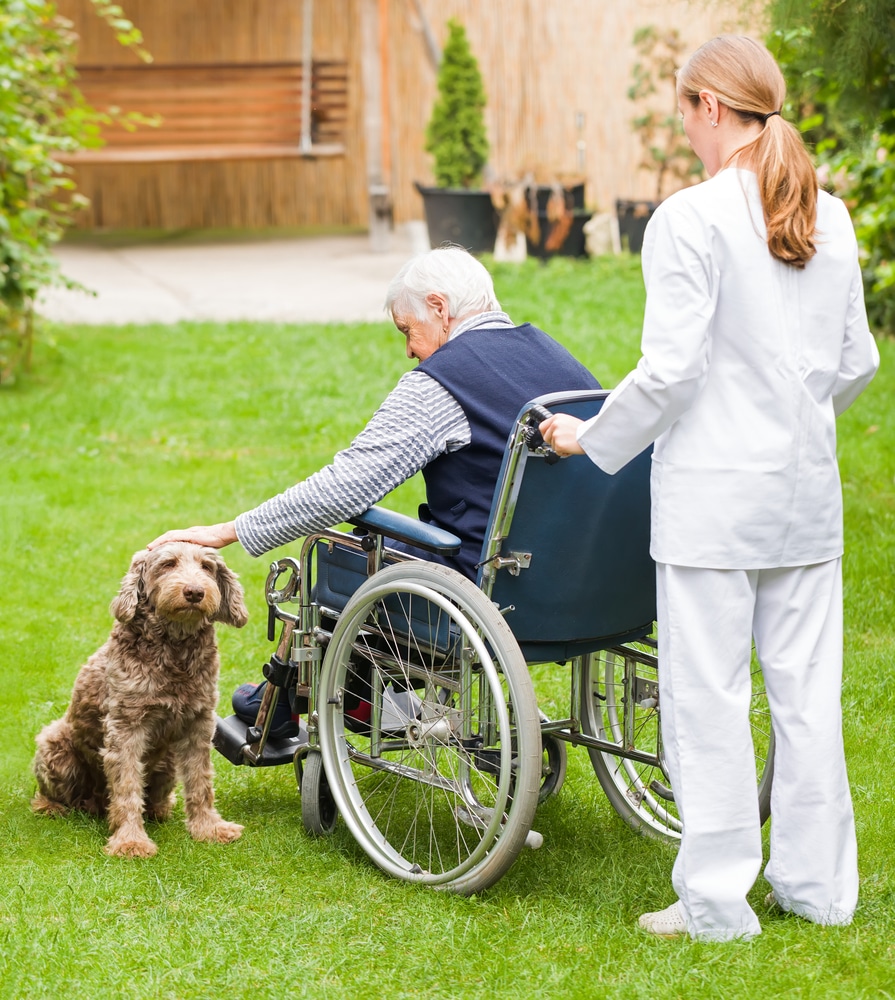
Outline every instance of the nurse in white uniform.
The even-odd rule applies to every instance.
[[[668,768],[683,824],[682,842],[672,875],[678,899],[666,909],[641,916],[640,925],[654,934],[712,940],[747,938],[760,933],[759,919],[746,898],[761,868],[762,848],[749,718],[751,640],[762,665],[776,740],[767,902],[820,924],[847,924],[859,897],[855,829],[842,743],[842,498],[836,454],[835,417],[850,405],[873,377],[880,359],[867,323],[855,236],[845,205],[818,188],[814,170],[798,132],[780,116],[786,87],[774,59],[761,43],[744,36],[721,36],[700,47],[678,74],[678,97],[685,130],[711,179],[667,198],[653,215],[643,244],[643,268],[647,292],[640,361],[591,422],[559,414],[540,425],[546,440],[562,455],[584,454],[612,474],[652,442],[652,553],[657,565],[661,721]]]

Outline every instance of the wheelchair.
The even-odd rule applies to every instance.
[[[510,435],[496,488],[476,583],[436,560],[457,553],[460,539],[437,527],[376,506],[351,521],[354,532],[322,531],[305,538],[299,558],[287,557],[272,563],[266,585],[269,610],[268,638],[277,648],[262,671],[269,681],[254,726],[234,716],[217,720],[213,746],[233,764],[259,767],[293,764],[298,781],[303,825],[312,836],[332,834],[339,816],[376,866],[395,878],[467,895],[479,892],[500,879],[525,846],[538,847],[544,838],[533,827],[537,805],[560,790],[566,770],[568,745],[583,746],[610,804],[633,829],[674,842],[682,832],[662,748],[656,643],[654,565],[649,555],[649,451],[610,477],[583,456],[558,461],[536,429],[549,412],[566,412],[585,419],[597,414],[609,392],[590,390],[543,395],[522,408]],[[766,699],[756,680],[751,708],[758,792],[763,822],[769,813],[773,742]],[[560,664],[570,675],[568,717],[551,720],[539,711],[529,664]],[[294,739],[271,740],[270,723],[276,700],[289,694],[304,711],[307,729]],[[434,554],[432,561],[389,546],[391,540]]]

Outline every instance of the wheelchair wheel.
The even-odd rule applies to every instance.
[[[307,755],[301,768],[300,789],[302,822],[307,832],[315,836],[328,836],[333,832],[338,818],[338,811],[332,796],[324,770],[322,757],[319,752],[311,751]],[[299,771],[298,765],[296,769],[298,775]]]
[[[528,836],[537,803],[541,774],[541,747],[537,705],[527,667],[511,631],[495,607],[477,587],[450,568],[423,562],[405,562],[382,569],[357,589],[339,619],[323,663],[319,697],[319,735],[326,771],[336,804],[356,840],[379,867],[395,877],[464,894],[475,893],[494,883],[511,865]]]
[[[564,782],[566,774],[568,757],[566,743],[550,734],[542,734],[542,757],[541,780],[538,796],[539,805],[558,793]],[[547,721],[547,717],[541,713],[541,721]]]
[[[680,840],[682,826],[665,767],[661,739],[656,652],[650,645],[634,643],[621,648],[602,651],[585,658],[582,680],[582,729],[586,733],[635,750],[650,757],[655,763],[630,759],[592,748],[587,749],[597,777],[613,807],[628,824],[646,835],[673,841]],[[773,774],[773,734],[760,671],[753,672],[753,694],[751,714],[761,821],[765,822],[770,814],[770,797]]]

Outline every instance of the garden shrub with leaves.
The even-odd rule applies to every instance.
[[[895,0],[867,0],[847,5],[838,0],[770,0],[769,11],[773,30],[767,42],[783,68],[788,88],[787,117],[796,122],[817,154],[822,182],[849,205],[859,241],[868,313],[873,330],[895,335]]]
[[[837,152],[823,157],[819,174],[830,189],[843,198],[850,209],[858,240],[868,316],[871,329],[895,335],[895,127],[886,128],[877,131],[856,148]]]
[[[77,39],[70,22],[59,16],[55,4],[47,0],[5,0],[0,7],[0,189],[0,381],[10,378],[17,364],[30,362],[33,301],[41,289],[62,280],[51,250],[85,200],[76,193],[69,171],[57,160],[57,155],[100,144],[99,127],[108,117],[89,107],[77,87],[74,54]],[[141,36],[119,7],[104,0],[92,0],[97,13],[111,26],[121,44],[140,50]]]
[[[659,202],[669,193],[668,184],[674,190],[695,182],[703,173],[703,166],[686,139],[680,117],[676,87],[676,74],[682,63],[687,48],[677,29],[660,30],[651,25],[636,30],[633,41],[639,57],[632,71],[632,82],[627,92],[627,98],[639,106],[639,112],[631,123],[640,138],[642,157],[638,167],[654,174],[654,198]]]

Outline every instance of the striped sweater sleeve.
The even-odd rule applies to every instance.
[[[364,511],[444,452],[456,450],[470,442],[470,427],[459,402],[437,382],[422,372],[414,370],[404,375],[348,449],[339,452],[328,466],[236,519],[236,531],[240,542],[250,555],[257,556],[312,532],[334,526]]]

